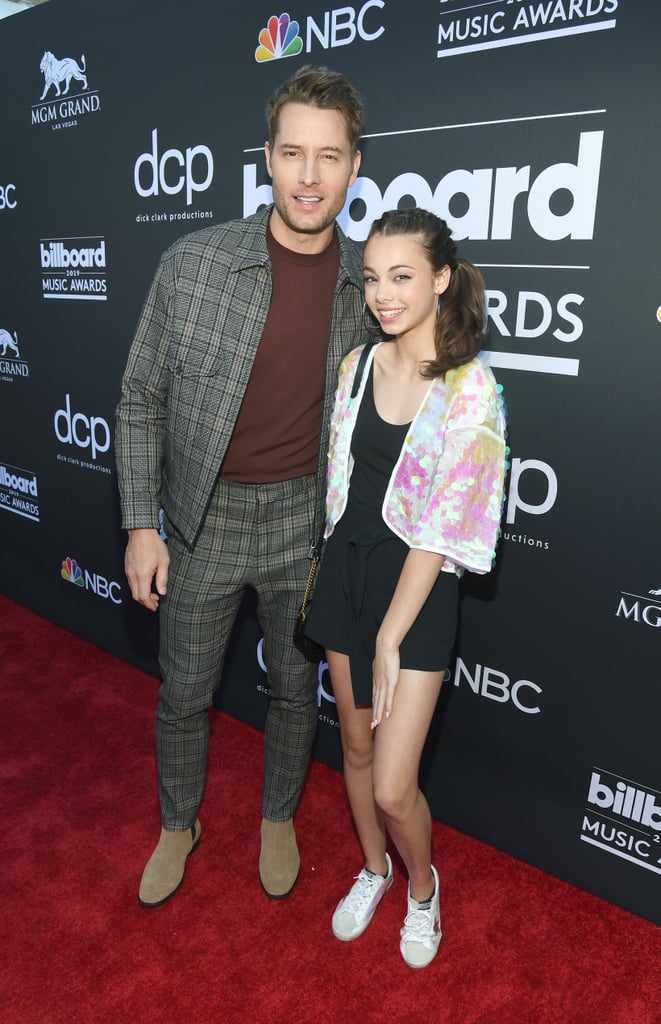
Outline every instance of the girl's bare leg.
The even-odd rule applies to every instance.
[[[372,716],[372,707],[355,707],[348,656],[327,650],[327,659],[338,712],[344,763],[343,769],[347,795],[367,868],[377,874],[384,875],[388,872],[385,858],[386,846],[386,833],[384,817],[375,802],[372,771],[374,754],[374,734],[370,727]]]

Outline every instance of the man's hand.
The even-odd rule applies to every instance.
[[[166,594],[168,578],[169,556],[166,543],[161,539],[158,529],[136,529],[128,531],[128,542],[125,555],[125,570],[133,599],[152,611],[156,611],[159,605],[160,597]],[[152,581],[155,582],[156,594],[152,590]]]

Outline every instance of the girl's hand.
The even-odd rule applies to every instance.
[[[384,718],[389,718],[393,709],[395,690],[399,675],[400,665],[399,646],[387,647],[377,639],[375,655],[373,666],[373,717],[371,725],[372,730],[381,723]]]

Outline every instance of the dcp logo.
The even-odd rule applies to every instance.
[[[206,191],[212,182],[214,170],[213,156],[209,148],[204,145],[189,147],[183,152],[172,147],[159,156],[158,141],[158,130],[154,129],[151,134],[152,144],[151,150],[140,155],[136,161],[134,168],[134,183],[136,191],[143,198],[159,195],[159,190],[168,195],[176,195],[185,190],[187,207],[193,202],[193,193]]]
[[[54,428],[57,439],[64,444],[71,444],[84,449],[89,448],[92,460],[96,459],[98,453],[104,453],[108,451],[111,439],[110,428],[107,422],[103,417],[89,416],[83,413],[72,413],[71,408],[70,396],[67,392],[65,399],[65,407],[56,411],[54,418]]]
[[[512,458],[511,463],[510,478],[506,517],[506,521],[509,525],[515,522],[517,511],[521,510],[532,515],[542,515],[549,511],[555,503],[558,491],[557,475],[550,465],[545,462],[534,459],[523,460],[518,458]],[[539,488],[540,483],[544,493],[541,501],[536,503],[525,501],[521,495],[521,483],[525,476]]]

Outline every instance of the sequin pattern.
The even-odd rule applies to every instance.
[[[505,412],[501,385],[497,385],[491,369],[478,357],[462,367],[448,371],[445,380],[433,380],[412,423],[390,481],[383,505],[384,522],[410,546],[446,555],[445,571],[486,573],[491,569],[498,538],[503,502],[506,461]],[[369,360],[356,399],[349,400],[360,349],[356,349],[344,359],[340,371],[330,435],[327,510],[327,536],[345,511],[352,465],[350,443],[369,368]]]

